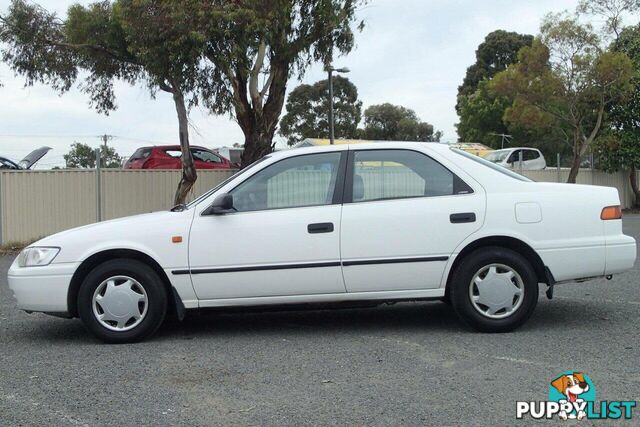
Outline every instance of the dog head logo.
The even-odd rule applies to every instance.
[[[585,409],[588,401],[595,401],[595,388],[588,376],[581,372],[568,371],[551,381],[549,389],[549,401],[560,402],[562,410],[558,414],[561,419],[583,419],[586,415]]]
[[[589,385],[585,380],[584,374],[580,372],[575,372],[568,374],[564,374],[552,381],[551,384],[557,391],[564,395],[569,402],[575,402],[580,395],[589,391]]]

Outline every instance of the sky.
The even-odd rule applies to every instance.
[[[458,120],[455,108],[457,88],[461,83],[467,69],[475,60],[475,50],[489,32],[499,29],[537,35],[542,17],[547,13],[575,9],[578,0],[372,0],[358,11],[358,19],[365,22],[364,30],[356,34],[356,45],[352,52],[333,61],[336,67],[348,67],[352,71],[348,76],[357,87],[365,108],[369,105],[388,102],[414,109],[422,121],[427,121],[443,132],[445,141],[457,141],[455,126]],[[39,164],[39,169],[64,165],[63,156],[74,141],[97,147],[100,143],[99,135],[107,134],[115,137],[108,142],[122,155],[129,156],[140,146],[155,144],[177,144],[177,120],[173,102],[168,94],[161,93],[153,100],[145,87],[119,83],[116,87],[118,109],[106,116],[89,108],[87,96],[75,88],[61,96],[47,86],[39,85],[25,87],[23,78],[15,75],[6,65],[0,63],[0,81],[4,86],[0,88],[0,155],[17,161],[36,148],[44,145],[54,148]],[[235,121],[229,116],[212,116],[202,109],[196,108],[190,114],[192,144],[214,148],[243,142],[243,134]],[[288,91],[301,83],[312,83],[326,77],[321,64],[315,64],[306,72],[301,81],[295,78],[289,81]],[[56,0],[39,0],[39,5],[64,17],[67,7],[75,2]],[[9,0],[0,0],[0,14],[7,10]],[[284,139],[277,136],[277,144],[284,147]]]

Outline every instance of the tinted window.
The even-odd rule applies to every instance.
[[[528,178],[513,172],[506,168],[495,164],[478,156],[473,155],[466,152],[462,150],[455,148],[451,148],[451,151],[457,154],[491,169],[502,174],[515,179],[522,181],[529,182],[534,182]]]
[[[221,163],[222,161],[220,157],[213,153],[206,150],[196,149],[191,149],[194,160],[212,163]]]
[[[507,162],[510,163],[514,163],[519,161],[519,157],[522,150],[515,150],[510,156]],[[524,158],[523,159],[524,161]]]
[[[354,152],[353,202],[403,198],[439,196],[468,193],[473,191],[451,172],[439,163],[422,153],[406,150],[366,150]]]
[[[273,164],[253,176],[230,192],[234,199],[234,206],[239,212],[271,209],[297,207],[332,204],[340,160],[340,153],[323,153],[289,158]]]
[[[524,154],[523,159],[525,161],[531,160],[535,160],[539,158],[541,156],[540,155],[537,151],[533,150],[524,150]]]
[[[149,156],[152,150],[152,148],[139,148],[139,149],[135,151],[129,160],[131,161],[145,159]]]

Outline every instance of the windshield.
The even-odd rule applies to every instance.
[[[518,174],[506,168],[497,165],[493,163],[487,159],[476,156],[468,153],[459,149],[451,148],[452,151],[491,169],[509,177],[515,179],[526,182],[533,182],[532,180],[524,176]]]
[[[500,163],[504,161],[507,157],[511,151],[512,150],[498,150],[496,151],[491,152],[484,154],[483,158],[491,162],[496,163]]]
[[[224,186],[232,180],[245,173],[253,168],[261,162],[269,158],[271,156],[265,156],[233,175],[223,181],[219,184],[191,202],[186,205],[187,209],[195,205],[216,191]]]

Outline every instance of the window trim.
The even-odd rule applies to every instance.
[[[284,161],[295,158],[315,155],[332,154],[337,153],[340,155],[338,163],[338,168],[334,185],[333,197],[330,203],[317,204],[313,205],[295,206],[271,208],[247,211],[239,211],[226,213],[225,215],[249,214],[251,213],[291,209],[298,209],[339,205],[343,204],[344,184],[347,166],[347,150],[334,151],[307,153],[287,157],[276,161],[266,166],[252,174],[227,191],[226,194],[231,194],[238,187],[256,175],[272,166]],[[200,214],[213,204],[213,200]]]
[[[475,190],[455,173],[445,166],[440,162],[427,154],[419,150],[403,148],[374,148],[370,149],[363,149],[349,150],[348,157],[344,191],[343,204],[370,203],[385,201],[391,201],[415,199],[426,198],[434,198],[458,196],[467,196],[475,194]],[[382,198],[376,199],[357,201],[353,201],[353,181],[355,165],[355,152],[366,152],[368,151],[401,151],[414,152],[426,157],[433,161],[452,174],[454,181],[454,186],[456,180],[462,183],[471,190],[467,193],[452,194],[432,196],[426,195],[395,197]]]

